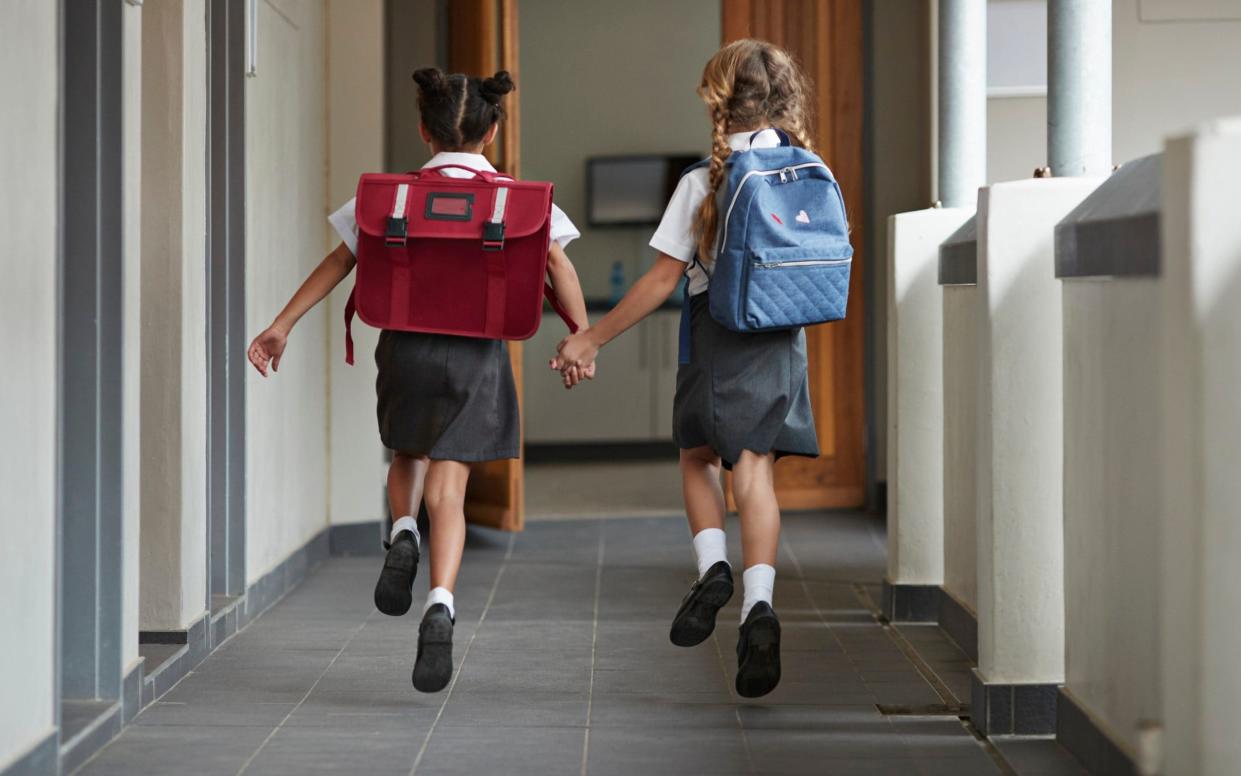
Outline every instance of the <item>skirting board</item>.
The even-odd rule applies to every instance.
[[[332,525],[329,529],[329,548],[331,556],[380,556],[384,554],[380,524],[378,521]]]
[[[978,628],[976,615],[966,606],[959,601],[948,591],[939,587],[938,623],[940,627],[962,650],[976,665],[978,661]]]
[[[1034,735],[1045,736],[1055,734],[1057,730],[1057,701],[1059,686],[1055,684],[989,684],[984,682],[977,669],[972,670],[971,692],[971,723],[983,736],[1006,735]]]
[[[69,774],[79,767],[112,740],[123,728],[121,703],[113,703],[70,741],[61,742],[59,753],[60,773]]]
[[[0,773],[4,776],[53,776],[57,773],[58,761],[58,731],[53,731],[20,756]]]
[[[940,590],[937,585],[894,584],[885,579],[883,584],[881,608],[883,614],[890,622],[903,623],[933,623],[938,621]]]
[[[1074,698],[1066,688],[1060,688],[1057,697],[1056,734],[1058,742],[1076,758],[1091,773],[1109,774],[1109,776],[1136,776],[1140,773],[1134,761],[1108,733]]]

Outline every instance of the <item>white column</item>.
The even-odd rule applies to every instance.
[[[888,582],[893,585],[937,586],[943,582],[944,556],[943,468],[939,465],[943,452],[943,380],[942,293],[938,283],[939,245],[973,214],[970,209],[928,209],[891,216],[889,222],[887,310],[888,314]]]
[[[1241,696],[1241,620],[1236,616],[1241,603],[1241,521],[1238,516],[1241,493],[1238,465],[1241,455],[1241,347],[1241,219],[1237,218],[1236,203],[1241,197],[1241,118],[1202,127],[1192,135],[1170,141],[1165,150],[1162,241],[1164,334],[1162,346],[1162,421],[1163,484],[1160,538],[1163,550],[1161,607],[1164,727],[1166,731],[1166,775],[1171,776],[1222,776],[1236,773],[1241,753],[1235,718],[1236,699]]]
[[[1048,0],[1048,157],[1053,176],[1102,175],[1112,168],[1112,125],[1111,0]]]
[[[184,630],[205,613],[207,606],[206,501],[206,204],[206,13],[202,0],[182,3],[151,3],[143,6],[142,89],[141,336],[141,428],[140,627],[144,630]]]
[[[1064,678],[1064,634],[1062,496],[1062,332],[1060,284],[1053,272],[1053,226],[1100,182],[1096,179],[1068,178],[999,183],[983,189],[979,196],[978,341],[978,435],[977,454],[979,675],[986,684],[1058,684]]]
[[[938,197],[945,207],[974,207],[978,188],[986,182],[986,0],[940,0],[938,10]]]

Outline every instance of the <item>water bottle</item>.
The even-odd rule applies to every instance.
[[[626,289],[623,263],[620,261],[615,261],[612,266],[610,277],[610,292],[609,301],[611,306],[617,305],[625,293]]]

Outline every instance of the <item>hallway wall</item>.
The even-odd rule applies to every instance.
[[[55,689],[56,451],[58,266],[57,217],[59,34],[57,4],[36,0],[23,0],[6,6],[0,36],[0,103],[23,109],[0,111],[0,223],[6,242],[2,260],[4,279],[0,284],[0,323],[7,335],[0,339],[0,408],[0,491],[5,502],[0,514],[0,621],[4,624],[0,640],[0,720],[0,770],[25,753],[53,730]]]
[[[328,169],[325,212],[331,212],[355,195],[359,174],[385,169],[385,0],[327,0],[328,40],[327,63]],[[333,525],[376,521],[386,516],[384,450],[377,433],[374,402],[375,366],[373,354],[379,331],[358,321],[352,330],[358,355],[353,366],[344,363],[344,326],[342,312],[353,286],[353,277],[347,278],[327,300],[328,331],[327,360],[330,424],[328,458],[330,489],[328,512]],[[325,219],[321,224],[329,250],[339,244],[339,237]],[[413,88],[408,72],[401,81]]]
[[[542,0],[520,4],[520,69],[516,94],[522,104],[522,177],[555,182],[555,199],[583,234],[570,248],[587,297],[608,297],[610,269],[614,261],[623,262],[626,286],[651,264],[655,254],[647,245],[654,226],[591,228],[586,222],[585,158],[608,154],[683,153],[705,156],[710,147],[710,127],[705,108],[695,93],[705,61],[720,47],[720,6],[716,0],[698,0],[669,3],[658,0],[632,0],[622,4],[592,0]]]
[[[306,276],[323,259],[327,168],[325,4],[270,0],[259,4],[258,75],[246,81],[246,320],[249,337],[266,327]],[[322,304],[300,321],[290,338],[279,372],[266,379],[247,369],[246,397],[247,583],[252,584],[327,525],[328,483],[327,312]]]

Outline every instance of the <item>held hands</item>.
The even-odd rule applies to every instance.
[[[249,361],[263,377],[268,377],[268,367],[269,361],[273,372],[278,371],[281,358],[287,342],[287,333],[273,326],[260,333],[252,342],[247,353]]]
[[[557,347],[558,354],[549,363],[550,368],[561,372],[566,389],[570,389],[581,381],[594,378],[596,370],[595,360],[599,349],[588,334],[588,330],[583,330],[567,337],[560,342]]]

